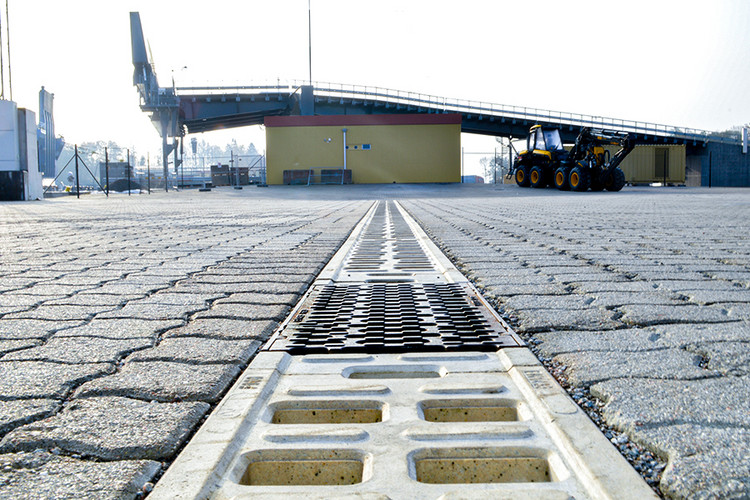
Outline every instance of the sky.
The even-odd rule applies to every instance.
[[[551,1],[453,0],[311,0],[312,80],[374,86],[446,97],[579,113],[710,130],[723,130],[750,122],[750,0]],[[308,0],[229,1],[159,0],[8,0],[10,22],[2,12],[2,43],[10,26],[13,101],[37,112],[40,86],[55,94],[55,129],[69,143],[106,140],[158,155],[161,140],[145,113],[140,111],[137,91],[132,83],[129,11],[139,11],[161,85],[215,85],[244,85],[308,79]],[[223,144],[232,138],[264,148],[260,126],[196,135],[201,140]],[[495,140],[463,135],[462,142],[467,151],[492,150]],[[9,97],[6,51],[5,98]]]

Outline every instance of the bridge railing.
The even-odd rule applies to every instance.
[[[697,142],[709,141],[732,143],[739,143],[739,139],[725,136],[715,132],[704,130],[576,113],[547,110],[536,108],[443,97],[427,94],[396,90],[382,87],[323,82],[313,82],[315,95],[319,98],[357,100],[376,102],[386,106],[405,106],[409,108],[424,109],[436,112],[461,114],[480,117],[523,120],[531,122],[546,122],[577,127],[592,127],[610,129],[651,136],[669,138],[677,138]],[[246,93],[256,93],[293,94],[309,82],[295,80],[289,83],[278,84],[219,87],[177,87],[178,92],[199,92],[206,95],[238,95]]]
[[[535,108],[442,97],[426,94],[402,91],[384,88],[321,82],[314,82],[316,96],[323,96],[366,100],[433,110],[440,112],[452,112],[475,116],[525,120],[533,122],[541,121],[580,127],[584,126],[619,130],[636,134],[683,139],[699,142],[710,140],[714,141],[736,143],[736,139],[705,130],[672,126],[647,122],[643,122],[575,113],[547,110]]]

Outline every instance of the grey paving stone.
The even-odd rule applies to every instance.
[[[131,362],[124,365],[118,373],[94,380],[81,386],[76,392],[76,397],[107,396],[119,396],[166,402],[189,401],[202,401],[215,402],[240,371],[239,366],[222,364],[192,364],[168,362]]]
[[[700,355],[707,359],[707,368],[718,371],[726,375],[741,376],[750,374],[750,339],[740,342],[710,342],[694,344],[688,344],[687,349]]]
[[[745,272],[711,272],[707,273],[713,278],[717,279],[726,280],[734,282],[741,284],[746,287],[750,287],[750,271]]]
[[[584,309],[576,310],[554,309],[530,309],[516,311],[519,320],[517,330],[521,332],[536,332],[550,330],[593,330],[612,329],[622,326],[615,318],[613,312],[601,309]]]
[[[211,318],[222,318],[252,320],[274,320],[279,321],[284,319],[288,314],[291,308],[285,305],[265,305],[247,304],[227,303],[215,304],[214,303],[210,309],[198,312],[192,316],[192,319]]]
[[[0,317],[7,315],[13,315],[13,314],[26,312],[32,308],[31,306],[4,306],[0,305]]]
[[[107,460],[148,459],[166,459],[173,458],[180,446],[210,408],[207,403],[199,402],[169,403],[150,402],[118,397],[86,398],[75,400],[54,416],[17,428],[5,436],[0,444],[0,453],[59,448],[67,452]]]
[[[726,310],[719,307],[711,306],[683,305],[677,306],[631,304],[622,306],[618,308],[623,314],[622,321],[630,325],[636,325],[645,326],[666,323],[675,323],[726,322],[735,320],[738,318],[731,318]]]
[[[582,282],[574,283],[575,289],[581,293],[621,292],[652,292],[656,287],[654,284],[642,281],[612,282],[595,281],[593,282]]]
[[[170,361],[186,363],[207,364],[234,364],[245,365],[257,351],[261,345],[261,341],[248,339],[238,340],[222,340],[213,338],[197,337],[171,337],[163,339],[156,347],[135,353],[127,358],[126,362],[163,361]]]
[[[206,303],[222,298],[226,294],[201,294],[199,293],[191,294],[171,293],[167,291],[161,291],[138,301],[138,304],[154,304],[180,306],[198,306],[203,307]]]
[[[48,296],[52,297],[69,296],[78,293],[86,292],[98,288],[94,286],[66,285],[57,285],[42,283],[37,284],[17,291],[20,295],[22,293],[27,295],[38,296]]]
[[[56,332],[83,324],[83,321],[76,320],[70,321],[58,321],[27,319],[10,319],[0,318],[0,339],[9,340],[21,340],[46,339]]]
[[[110,372],[114,369],[112,365],[106,363],[78,365],[71,365],[45,362],[25,361],[0,361],[0,394],[3,399],[56,398],[64,398],[72,388],[79,384]]]
[[[664,289],[682,293],[686,295],[694,291],[701,291],[705,292],[712,291],[740,291],[744,288],[727,281],[705,279],[701,281],[685,281],[663,280],[654,280],[650,282],[654,285],[657,285],[660,290]]]
[[[309,286],[304,283],[280,283],[265,281],[263,282],[224,284],[211,284],[199,283],[179,284],[171,289],[172,292],[179,293],[224,293],[228,294],[237,293],[253,293],[280,294],[302,294]]]
[[[297,294],[269,294],[255,292],[251,293],[235,293],[223,298],[216,300],[213,305],[226,304],[258,304],[273,305],[277,304],[293,306],[299,301],[301,296]]]
[[[103,285],[99,287],[76,291],[80,294],[91,294],[100,295],[105,294],[121,296],[124,295],[136,295],[145,296],[157,291],[168,288],[170,285],[168,281],[160,284],[131,284],[112,282]]]
[[[750,320],[750,303],[723,303],[719,304],[716,304],[717,307],[721,307],[728,310],[728,314],[730,318],[735,319]]]
[[[77,294],[72,296],[49,300],[45,300],[45,305],[67,305],[91,307],[94,306],[111,306],[112,308],[127,303],[128,301],[140,299],[144,295],[131,295],[87,294]]]
[[[188,280],[181,282],[181,284],[233,284],[270,282],[299,284],[300,283],[310,284],[314,277],[312,274],[304,273],[306,274],[289,273],[274,275],[266,273],[248,273],[239,275],[235,274],[210,274],[202,273],[192,277]]]
[[[586,387],[601,381],[616,379],[648,378],[655,379],[693,379],[704,378],[719,375],[716,371],[704,369],[699,366],[702,359],[699,355],[681,349],[668,348],[655,350],[625,351],[615,350],[600,352],[584,352],[560,354],[555,359],[568,367],[568,379],[573,385]]]
[[[555,276],[555,281],[569,285],[573,285],[578,286],[584,283],[592,282],[597,284],[606,283],[612,283],[616,286],[621,283],[630,283],[630,280],[626,276],[610,272],[597,272],[585,271],[587,272],[562,274]]]
[[[587,296],[592,298],[591,306],[607,308],[612,308],[624,305],[642,304],[645,305],[685,305],[684,301],[677,298],[669,292],[655,290],[652,292],[602,292],[587,294]]]
[[[684,271],[675,268],[670,270],[662,270],[648,271],[642,270],[635,273],[638,279],[647,281],[658,280],[693,281],[700,280],[704,278],[700,273]]]
[[[2,319],[35,319],[53,321],[87,320],[96,315],[112,309],[112,306],[90,305],[50,305],[44,304],[34,309],[19,313],[9,314],[5,315]]]
[[[556,296],[516,295],[507,299],[504,303],[506,308],[517,310],[548,309],[567,309],[578,310],[591,307],[593,299],[582,295],[572,294]]]
[[[743,289],[738,288],[730,290],[693,290],[685,292],[684,293],[690,301],[700,304],[709,304],[729,302],[744,303],[750,303],[750,289]]]
[[[3,307],[20,306],[28,307],[37,305],[44,301],[48,301],[55,296],[40,296],[12,293],[2,293],[0,296],[0,303]]]
[[[0,481],[3,497],[21,499],[32,498],[42,500],[74,499],[79,500],[100,500],[104,498],[116,500],[133,499],[142,489],[144,484],[152,480],[160,470],[161,466],[159,462],[146,460],[132,461],[98,462],[79,460],[55,455],[41,450],[30,453],[17,453],[0,455]]]
[[[689,380],[629,379],[613,379],[598,383],[591,387],[592,394],[606,401],[604,415],[610,423],[629,432],[634,432],[637,428],[680,423],[690,423],[708,426],[740,426],[747,427],[750,423],[750,413],[746,411],[748,398],[750,397],[750,379],[746,377],[723,377]]]
[[[206,304],[194,305],[180,305],[149,303],[142,303],[134,301],[128,303],[122,308],[97,315],[97,319],[112,319],[121,318],[125,319],[129,318],[141,320],[185,320],[189,315],[208,308]]]
[[[0,435],[28,422],[44,418],[60,409],[60,402],[53,399],[22,399],[24,400],[3,401],[0,404]]]
[[[166,320],[162,321],[154,320],[126,319],[128,318],[116,319],[102,319],[96,318],[89,323],[64,330],[55,333],[55,338],[70,337],[98,337],[112,339],[154,339],[163,332],[175,327],[183,325],[185,322],[181,320]]]
[[[660,486],[661,492],[672,498],[714,498],[718,499],[733,498],[746,498],[750,496],[750,463],[747,459],[747,451],[750,447],[750,432],[747,428],[730,426],[705,426],[690,424],[677,424],[639,430],[639,435],[660,450],[666,450],[665,454],[670,456],[669,466],[665,469]]]
[[[523,285],[548,285],[553,283],[553,278],[544,274],[530,273],[517,273],[513,274],[509,274],[496,276],[489,276],[475,279],[475,282],[479,285],[487,287],[512,285],[516,284]]]
[[[154,342],[153,338],[143,337],[124,339],[116,339],[96,337],[77,336],[75,337],[54,337],[42,346],[22,350],[10,353],[3,357],[1,361],[43,361],[74,364],[99,363],[115,363],[129,353],[152,346]]]
[[[561,284],[548,283],[550,284],[529,285],[521,284],[506,284],[486,286],[482,284],[478,284],[478,288],[485,290],[491,295],[497,297],[508,297],[518,295],[565,295],[569,293]]]
[[[5,354],[24,349],[32,348],[40,345],[43,341],[39,339],[25,339],[21,340],[0,340],[0,357],[1,359]]]
[[[665,337],[656,332],[653,328],[646,328],[640,329],[634,328],[604,331],[595,330],[589,331],[540,332],[534,333],[534,337],[538,343],[537,348],[543,356],[551,357],[560,354],[570,353],[593,352],[599,353],[604,361],[608,353],[615,350],[626,351],[638,351],[659,349],[673,347],[681,347],[685,344],[671,342]]]
[[[274,321],[251,321],[235,319],[217,318],[207,318],[205,319],[196,319],[181,327],[165,332],[164,337],[202,337],[228,340],[241,339],[267,339],[277,327],[278,323]]]

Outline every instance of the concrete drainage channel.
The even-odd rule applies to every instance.
[[[396,202],[377,202],[305,295],[158,483],[150,498],[326,498],[430,499],[513,498],[546,499],[587,498],[656,498],[653,492],[550,375],[514,333]]]

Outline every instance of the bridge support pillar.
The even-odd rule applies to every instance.
[[[314,87],[311,85],[303,85],[301,87],[300,114],[303,116],[312,116],[315,114],[314,105]]]

